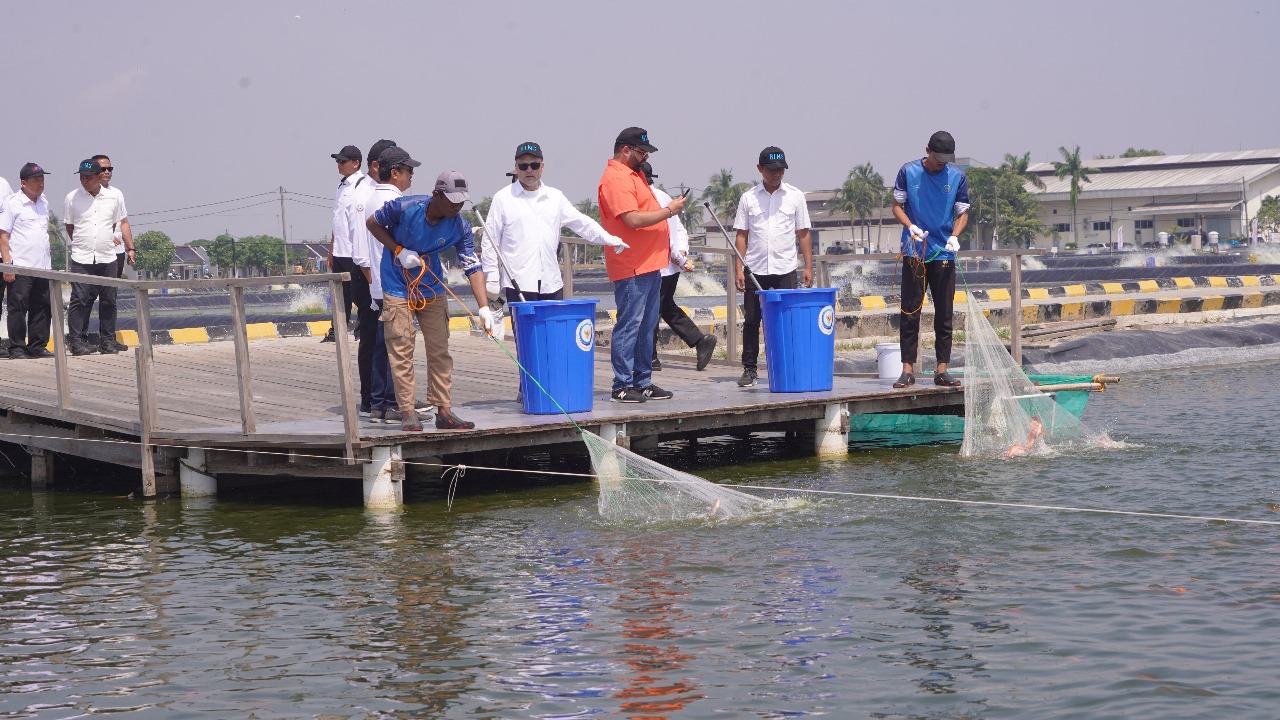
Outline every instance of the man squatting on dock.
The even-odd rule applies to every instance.
[[[934,304],[934,313],[937,367],[934,378],[935,385],[953,387],[962,384],[946,372],[951,355],[956,254],[960,247],[958,237],[967,226],[969,202],[966,174],[953,166],[955,146],[954,138],[947,131],[937,131],[929,138],[924,157],[905,164],[898,172],[893,191],[893,215],[902,224],[901,253],[903,257],[900,300],[900,341],[903,372],[892,387],[905,388],[915,384],[914,370],[918,351],[920,315],[927,285]]]

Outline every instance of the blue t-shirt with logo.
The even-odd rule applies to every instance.
[[[419,195],[395,198],[385,204],[373,214],[376,222],[388,230],[400,246],[420,254],[428,268],[421,280],[422,293],[429,298],[445,292],[442,282],[445,276],[440,257],[441,252],[453,248],[458,266],[468,277],[483,268],[475,250],[474,239],[470,225],[460,214],[431,225],[426,219],[426,211],[432,196]],[[384,254],[380,269],[383,294],[405,299],[408,295],[404,270],[390,249],[384,247]],[[416,269],[409,272],[416,274]]]
[[[909,229],[903,228],[901,239],[901,254],[928,260],[954,260],[955,254],[945,250],[945,245],[953,230],[955,218],[969,207],[966,174],[949,163],[936,173],[927,172],[919,159],[902,166],[895,180],[894,193],[912,223],[928,233],[927,247],[921,248],[919,243],[911,241]]]

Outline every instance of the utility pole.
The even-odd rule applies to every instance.
[[[284,256],[284,275],[291,275],[291,264],[289,260],[288,244],[287,239],[284,194],[284,190],[282,186],[278,187],[280,203],[281,215],[281,226]]]

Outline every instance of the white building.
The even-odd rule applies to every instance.
[[[1036,163],[1028,170],[1040,176],[1046,187],[1042,190],[1027,186],[1041,201],[1040,221],[1051,231],[1037,241],[1037,245],[1052,245],[1056,236],[1059,247],[1075,240],[1081,248],[1098,243],[1114,244],[1122,231],[1126,246],[1154,242],[1159,232],[1168,232],[1176,239],[1187,239],[1196,234],[1218,233],[1222,242],[1249,234],[1249,221],[1256,216],[1263,196],[1280,194],[1280,149],[1088,160],[1087,166],[1097,171],[1088,173],[1091,181],[1081,186],[1076,211],[1076,232],[1073,236],[1069,179],[1055,177],[1052,162]]]

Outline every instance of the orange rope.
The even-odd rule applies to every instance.
[[[437,293],[431,291],[432,295],[429,299],[423,294],[421,282],[430,261],[425,259],[415,275],[411,275],[410,270],[401,264],[398,255],[403,248],[398,246],[394,253],[394,263],[401,268],[406,284],[406,298],[409,309],[416,312],[424,309],[439,297]]]

